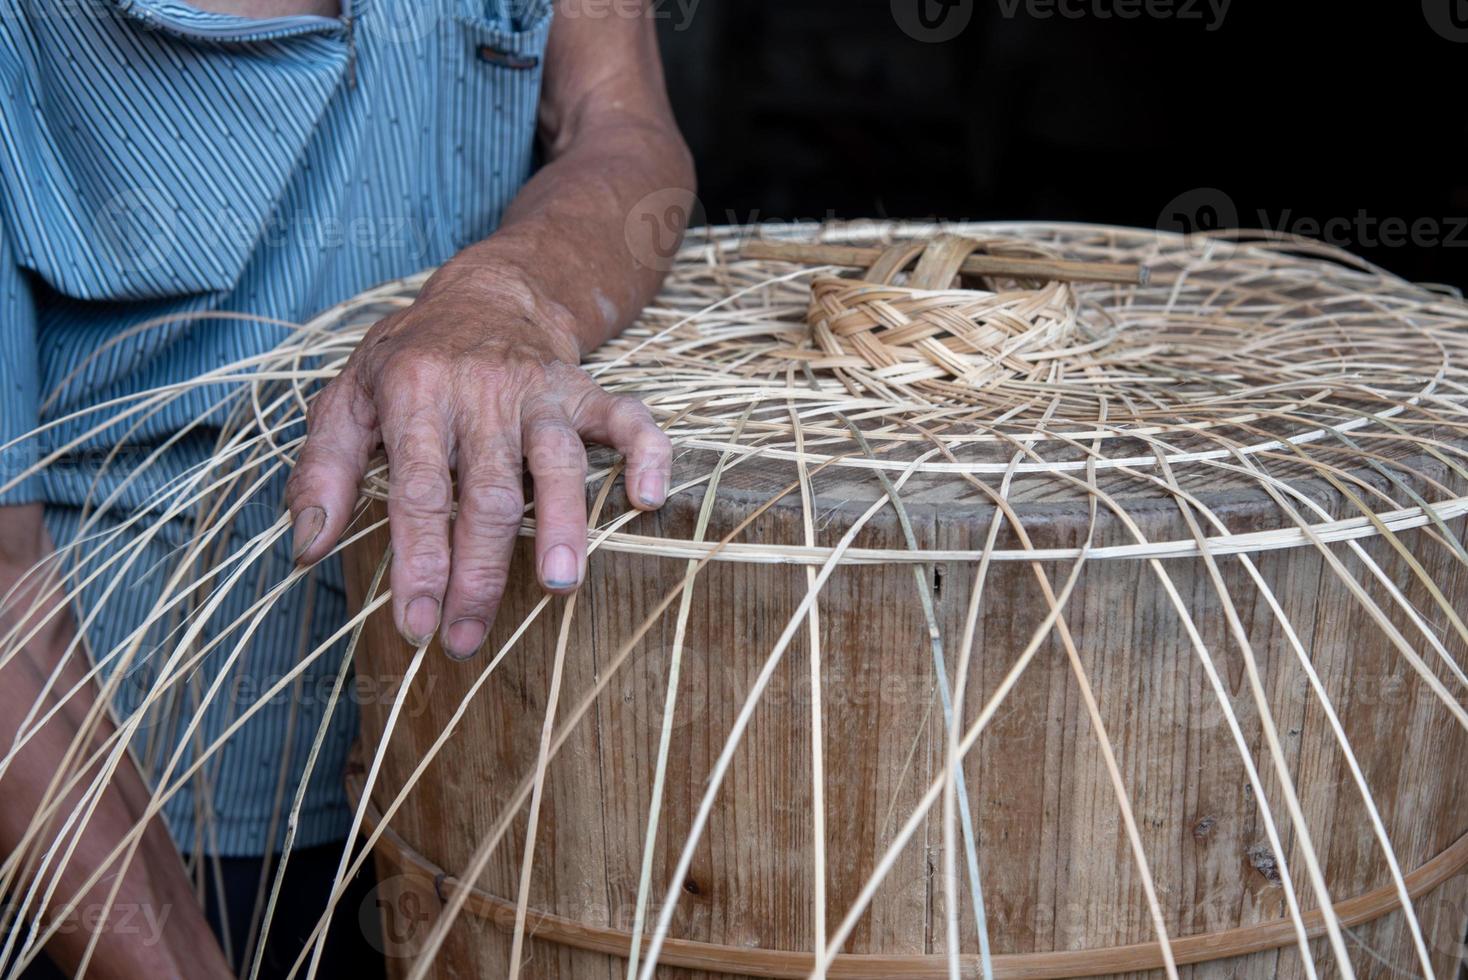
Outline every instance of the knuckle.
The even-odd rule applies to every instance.
[[[653,424],[651,413],[643,402],[635,398],[620,395],[615,401],[612,409],[619,421],[629,424],[642,425],[649,425]]]
[[[415,512],[435,515],[448,513],[450,503],[450,491],[446,474],[437,466],[424,462],[412,462],[399,466],[395,475],[393,496],[397,502]]]
[[[649,409],[638,399],[623,397],[618,399],[617,408],[618,420],[624,427],[627,439],[626,448],[637,454],[639,467],[665,466],[671,461],[672,449],[671,442],[667,435],[655,422]]]
[[[488,394],[495,394],[505,388],[513,379],[513,375],[502,361],[474,360],[460,367],[461,380],[475,390]]]
[[[572,473],[585,471],[587,465],[584,444],[579,435],[564,422],[541,423],[531,429],[528,440],[527,460],[532,473],[537,474],[560,472]]]
[[[473,360],[460,368],[461,401],[481,417],[499,425],[509,420],[522,419],[535,411],[537,398],[545,388],[544,372],[532,363],[511,359]]]
[[[567,414],[578,426],[585,424],[596,416],[605,414],[606,392],[584,373],[578,369],[577,373],[580,377],[568,385],[569,395],[565,403]]]
[[[518,489],[502,484],[476,484],[461,502],[461,515],[468,518],[467,531],[472,534],[479,530],[487,530],[501,533],[507,530],[519,528],[524,514],[523,496]]]
[[[626,414],[631,418],[650,420],[651,414],[645,403],[640,399],[631,395],[616,395],[615,404],[617,410]]]
[[[580,392],[589,388],[599,391],[600,387],[577,365],[553,360],[546,362],[537,362],[537,371],[536,376],[546,389],[554,393],[555,401],[561,402],[568,398],[575,398]]]
[[[636,441],[638,449],[645,454],[653,456],[660,456],[665,462],[671,458],[672,450],[672,442],[665,432],[654,424],[650,423],[641,430]]]
[[[508,571],[504,562],[475,561],[468,562],[460,560],[453,569],[452,589],[460,599],[470,605],[487,606],[496,603],[504,594],[508,580]]]
[[[413,351],[405,351],[388,356],[378,371],[378,388],[390,399],[406,398],[416,400],[424,397],[441,388],[449,369],[448,365],[436,355]]]

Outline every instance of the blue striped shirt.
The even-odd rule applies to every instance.
[[[343,0],[345,16],[250,19],[201,11],[177,0],[0,0],[0,446],[42,423],[114,398],[186,380],[274,347],[285,333],[269,323],[176,316],[226,310],[296,323],[379,282],[439,263],[495,230],[505,207],[531,172],[536,112],[552,0]],[[284,771],[287,801],[326,699],[303,695],[249,723],[210,775],[213,788],[182,793],[166,813],[186,849],[208,846],[227,854],[261,853],[270,846],[271,815]],[[331,568],[287,598],[248,651],[239,686],[260,690],[295,662],[305,636],[325,635],[305,622],[307,605],[326,626],[343,621],[339,570]],[[116,446],[123,425],[95,437],[66,461],[0,494],[0,505],[42,500],[59,544],[75,533],[82,504],[122,485],[126,466],[101,477],[84,461]],[[339,837],[346,825],[338,778],[354,717],[339,711],[298,842],[305,845]],[[80,602],[106,605],[86,628],[93,654],[114,648],[157,596],[142,562],[126,596],[89,589]],[[199,387],[126,437],[141,447],[154,446],[191,421],[223,422],[218,390]],[[213,439],[207,429],[170,450],[158,475],[122,490],[112,526],[147,501],[163,477],[209,458]],[[96,419],[83,418],[0,452],[0,486],[43,452],[81,435]],[[235,523],[237,542],[269,525],[280,512],[278,480]],[[161,569],[188,526],[163,533],[148,559]],[[212,808],[215,841],[189,840],[200,807]],[[251,587],[218,613],[219,623],[235,619],[253,597],[253,577]],[[263,575],[284,574],[290,557],[282,551],[261,558]],[[314,691],[336,671],[329,656],[302,683]],[[235,697],[204,730],[222,730],[246,698]],[[146,667],[119,697],[146,690]],[[162,323],[109,344],[130,328],[155,319]]]

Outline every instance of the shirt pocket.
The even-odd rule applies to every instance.
[[[533,171],[537,121],[547,43],[553,18],[552,0],[459,0],[450,28],[448,60],[457,69],[446,79],[452,90],[439,106],[443,150],[440,184],[444,214],[452,215],[458,249],[486,237],[499,226],[504,210]]]

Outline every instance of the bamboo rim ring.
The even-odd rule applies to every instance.
[[[994,977],[1018,980],[1059,980],[1163,969],[1162,948],[1155,942],[1105,948],[996,954],[991,957]],[[668,937],[659,956],[660,965],[755,978],[804,980],[815,967],[814,953],[732,946]],[[1184,965],[1218,961],[1284,947],[1296,941],[1292,920],[1279,919],[1215,932],[1172,938],[1171,947],[1175,963]],[[832,961],[825,975],[835,980],[946,980],[950,975],[947,955],[841,954]],[[634,941],[630,931],[591,925],[532,909],[525,928],[528,935],[560,946],[624,957]],[[408,876],[427,882],[442,903],[463,886],[456,877],[424,857],[390,827],[385,827],[373,848]],[[1424,864],[1404,874],[1405,889],[1413,900],[1434,891],[1468,867],[1468,837],[1466,833]],[[1366,924],[1399,909],[1397,891],[1391,883],[1334,904],[1342,928]],[[464,910],[508,933],[515,929],[516,904],[474,887],[468,887]],[[346,794],[354,808],[360,804],[365,773],[354,761],[345,778]],[[1305,931],[1312,940],[1325,934],[1326,927],[1319,908],[1301,913]],[[363,837],[376,833],[382,815],[370,798],[364,808]],[[978,975],[979,956],[961,954],[964,975]],[[644,950],[652,937],[642,937]]]

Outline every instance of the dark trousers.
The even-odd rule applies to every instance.
[[[333,844],[293,851],[280,892],[259,975],[262,980],[284,980],[326,905],[343,845]],[[370,859],[339,899],[325,945],[319,976],[379,980],[385,975]],[[220,938],[228,934],[236,971],[248,975],[240,960],[254,951],[246,948],[264,860],[260,858],[220,858],[219,862],[225,910],[221,911],[218,889],[210,879],[206,912],[211,926]],[[45,958],[37,958],[22,975],[23,980],[63,980],[64,974]],[[272,861],[271,882],[279,865]]]

